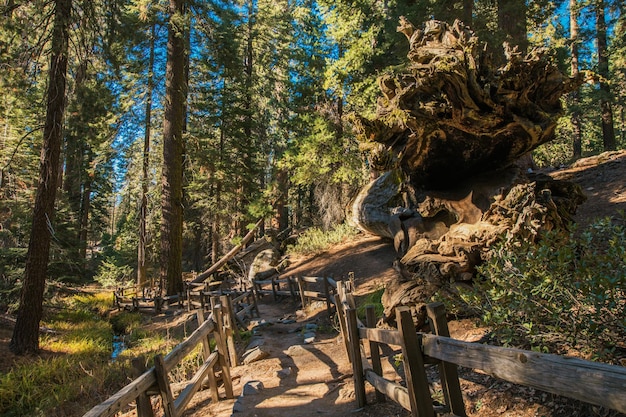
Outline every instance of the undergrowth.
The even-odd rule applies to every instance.
[[[344,223],[337,226],[330,230],[325,230],[315,227],[309,229],[299,236],[296,244],[288,246],[288,253],[296,255],[298,254],[305,255],[313,255],[318,254],[326,250],[331,246],[337,244],[354,237],[359,233],[358,229]]]
[[[574,348],[593,359],[601,359],[609,362],[626,353],[626,289],[626,219],[623,215],[617,222],[606,219],[597,221],[580,232],[574,229],[569,233],[546,232],[538,244],[525,241],[520,241],[498,246],[489,260],[479,268],[479,279],[473,289],[462,293],[462,299],[481,316],[484,323],[492,327],[499,339],[508,345],[555,353],[565,353]]]
[[[103,401],[127,384],[131,378],[131,358],[144,357],[147,367],[152,366],[152,360],[157,353],[165,354],[169,352],[188,335],[186,331],[181,334],[173,334],[168,331],[150,332],[146,330],[146,318],[137,313],[120,312],[109,317],[112,306],[112,298],[109,292],[97,294],[81,294],[63,298],[57,297],[47,309],[41,326],[47,330],[40,337],[41,353],[36,357],[18,358],[9,371],[0,375],[0,415],[8,417],[17,416],[79,416],[95,405]],[[202,361],[201,344],[175,368],[170,375],[174,383],[189,379]],[[113,333],[123,331],[128,347],[115,360],[111,360]]]

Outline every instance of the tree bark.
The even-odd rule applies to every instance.
[[[9,348],[16,354],[32,353],[39,351],[39,325],[43,311],[42,304],[49,257],[50,241],[54,232],[52,224],[57,185],[60,154],[62,139],[62,126],[65,107],[66,78],[68,58],[68,30],[70,22],[71,0],[55,0],[55,5],[48,86],[44,140],[41,155],[40,177],[36,193],[31,232],[25,268],[25,273],[16,322]]]
[[[513,49],[516,45],[521,53],[525,54],[528,48],[527,29],[527,24],[526,19],[527,9],[525,0],[498,0],[498,25],[505,35],[505,40]]]
[[[598,59],[598,72],[600,76],[600,85],[601,97],[600,101],[603,139],[604,151],[616,150],[616,144],[613,121],[613,115],[611,103],[611,90],[608,81],[610,79],[609,68],[609,54],[607,44],[607,27],[605,19],[605,4],[604,0],[596,0],[596,23]]]
[[[185,75],[186,51],[185,26],[188,21],[185,16],[186,0],[170,0],[169,5],[170,18],[169,22],[166,73],[166,84],[165,115],[163,127],[163,149],[162,202],[161,249],[161,286],[165,288],[167,294],[172,295],[183,291],[182,270],[183,191],[183,133],[185,118],[185,100],[187,87]]]
[[[150,44],[146,101],[144,125],[144,142],[142,163],[141,196],[139,212],[138,258],[137,281],[137,285],[142,286],[147,282],[146,261],[146,247],[147,233],[146,229],[147,207],[148,179],[151,130],[152,96],[154,88],[153,69],[154,71],[155,49],[156,23],[152,23],[150,33]]]
[[[579,27],[578,22],[579,8],[577,0],[569,0],[570,14],[570,30],[571,52],[571,76],[574,78],[579,76],[579,67],[578,63],[579,55]],[[571,94],[572,104],[572,113],[571,117],[573,142],[573,159],[579,159],[582,155],[582,125],[579,108],[579,92],[576,88]]]

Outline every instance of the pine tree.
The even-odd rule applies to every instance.
[[[613,114],[611,100],[610,75],[609,72],[609,53],[607,43],[607,27],[605,15],[605,4],[604,0],[595,0],[596,26],[596,42],[598,58],[598,74],[600,77],[600,88],[601,96],[600,100],[601,114],[602,132],[604,151],[616,150],[616,145],[613,121]]]
[[[162,217],[161,236],[161,285],[168,295],[176,294],[183,291],[182,270],[183,197],[183,135],[187,90],[186,70],[185,66],[187,61],[186,38],[186,32],[188,28],[187,4],[186,0],[170,0],[169,8],[168,46],[167,51],[165,112],[163,127]]]
[[[17,314],[17,318],[9,348],[16,354],[21,354],[39,351],[39,326],[43,309],[43,297],[52,232],[51,220],[54,216],[54,205],[57,187],[59,160],[61,148],[63,119],[65,108],[65,99],[70,17],[72,5],[71,0],[56,0],[54,4],[54,23],[51,44],[51,50],[44,141],[42,149],[40,175],[33,212],[33,220],[23,286]]]
[[[570,20],[571,61],[570,65],[571,71],[570,73],[572,77],[578,77],[579,73],[579,27],[578,23],[579,7],[577,0],[569,0]],[[582,146],[581,119],[579,109],[579,91],[574,91],[571,95],[573,109],[571,114],[573,145],[573,159],[579,159],[582,155]]]

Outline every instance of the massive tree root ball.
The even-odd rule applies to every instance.
[[[568,78],[561,73],[545,50],[536,48],[523,57],[515,47],[504,45],[505,66],[495,67],[485,49],[471,30],[458,21],[451,25],[437,21],[428,21],[421,30],[402,18],[398,30],[405,34],[410,43],[409,64],[404,72],[380,77],[382,96],[379,100],[375,119],[353,116],[355,130],[372,167],[384,174],[363,189],[353,205],[353,219],[362,229],[393,239],[399,257],[397,263],[399,278],[386,289],[383,299],[386,317],[394,317],[393,311],[397,305],[414,305],[418,323],[423,317],[419,308],[437,292],[455,293],[459,285],[471,285],[477,266],[487,258],[494,243],[519,237],[534,239],[542,230],[565,229],[577,207],[584,199],[582,191],[572,183],[553,181],[548,177],[535,174],[518,163],[538,146],[553,139],[561,108],[560,97],[580,84],[580,80]]]

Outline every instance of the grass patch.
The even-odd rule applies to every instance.
[[[375,315],[376,319],[382,317],[384,309],[382,302],[382,296],[384,292],[384,287],[381,287],[373,292],[366,295],[361,299],[357,302],[357,315],[364,323],[366,319],[366,307],[370,306],[374,306]]]
[[[151,332],[148,327],[151,319],[138,313],[121,312],[114,315],[108,314],[112,304],[110,292],[100,294],[84,294],[67,297],[55,297],[53,304],[46,309],[46,313],[41,325],[51,330],[41,335],[40,346],[42,351],[39,356],[19,358],[8,372],[0,375],[0,416],[40,416],[53,417],[80,416],[116,392],[131,380],[131,359],[138,357],[146,358],[147,367],[152,366],[152,360],[156,354],[167,354],[187,336],[186,332],[171,332],[165,329]],[[172,382],[179,382],[189,379],[203,361],[201,343],[171,373]],[[111,358],[114,330],[123,330],[128,347],[113,362]]]
[[[288,253],[295,255],[313,255],[318,254],[326,250],[331,246],[342,242],[357,235],[359,233],[358,229],[346,224],[340,224],[333,229],[325,231],[319,228],[314,227],[309,229],[298,237],[297,244],[288,246]]]
[[[122,387],[129,375],[129,362],[109,363],[113,333],[110,323],[100,315],[100,308],[95,306],[100,304],[104,297],[100,295],[74,295],[76,296],[55,299],[54,309],[46,314],[41,324],[52,331],[41,335],[40,346],[42,353],[38,358],[28,357],[20,358],[8,373],[0,375],[0,416],[46,416],[79,415],[83,413],[89,408],[87,398],[102,398]],[[110,295],[106,294],[110,304]]]

